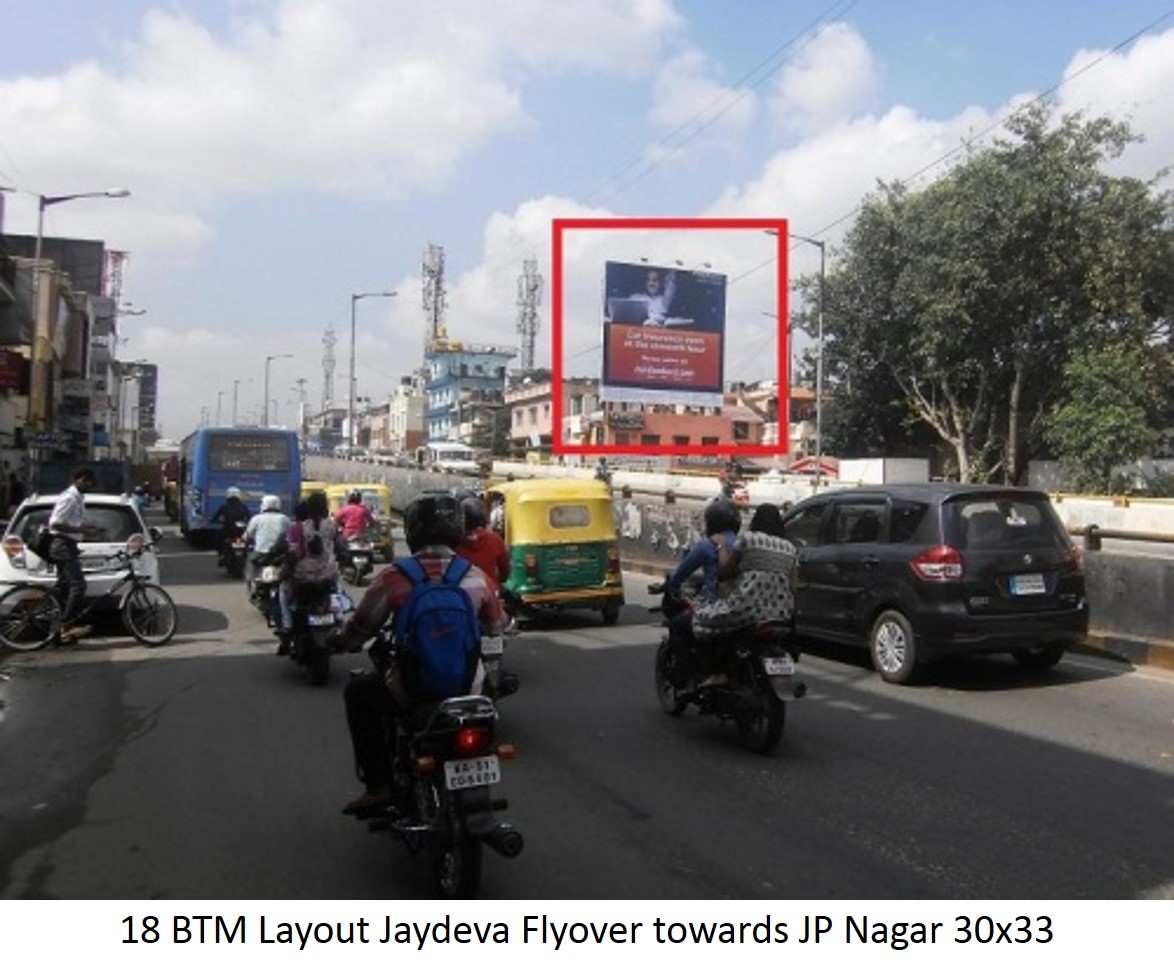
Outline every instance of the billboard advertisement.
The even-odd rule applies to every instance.
[[[606,262],[604,279],[602,397],[608,401],[717,406],[722,403],[726,294],[726,276],[710,271],[614,262]]]

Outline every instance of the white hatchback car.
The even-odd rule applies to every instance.
[[[87,597],[92,600],[105,596],[123,574],[124,564],[118,555],[130,552],[137,573],[153,583],[159,584],[159,564],[153,548],[144,548],[145,543],[158,541],[161,535],[157,528],[148,529],[131,498],[125,495],[85,494],[85,523],[93,529],[89,537],[78,545],[87,582]],[[58,495],[34,495],[25,499],[18,507],[5,531],[0,558],[0,592],[17,584],[35,583],[53,586],[56,581],[56,569],[25,547],[25,540],[31,540],[31,531],[47,522]],[[96,606],[117,605],[122,593],[115,593],[108,603],[98,602]]]

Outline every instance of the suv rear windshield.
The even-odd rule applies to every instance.
[[[947,527],[951,528],[955,546],[975,550],[992,550],[1034,548],[1065,548],[1069,546],[1067,537],[1047,498],[1002,497],[996,495],[989,497],[972,497],[946,502]]]
[[[93,504],[87,503],[85,510],[85,523],[96,530],[87,536],[84,543],[100,544],[105,543],[123,544],[132,534],[143,533],[143,528],[138,518],[130,506]],[[25,530],[47,523],[51,513],[51,507],[26,507],[13,523],[8,533],[14,534],[26,539]]]

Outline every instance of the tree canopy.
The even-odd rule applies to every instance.
[[[1029,456],[1060,452],[1087,477],[1147,450],[1170,419],[1169,391],[1173,381],[1170,323],[1174,300],[1174,224],[1171,198],[1150,182],[1108,175],[1103,167],[1134,138],[1125,123],[1075,114],[1054,122],[1049,107],[1034,102],[1011,119],[1007,136],[970,155],[937,182],[917,192],[899,184],[883,185],[865,203],[825,281],[825,375],[833,400],[825,413],[831,452],[899,452],[945,446],[960,479],[1021,482]],[[1144,408],[1129,433],[1103,440],[1096,461],[1078,462],[1071,429],[1089,429],[1088,415],[1102,404],[1089,401],[1087,386],[1105,378],[1091,366],[1090,352],[1114,350],[1112,377],[1123,400]],[[796,319],[810,330],[820,283],[809,276],[802,281],[807,307]],[[1115,446],[1116,460],[1102,455]]]

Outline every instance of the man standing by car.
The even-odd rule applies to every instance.
[[[51,513],[48,524],[52,537],[50,545],[50,558],[57,570],[57,591],[62,603],[62,641],[73,641],[91,632],[91,627],[74,622],[83,608],[86,591],[86,583],[79,552],[79,544],[86,534],[84,493],[95,486],[95,475],[92,469],[83,467],[73,471],[71,484],[58,498]]]

